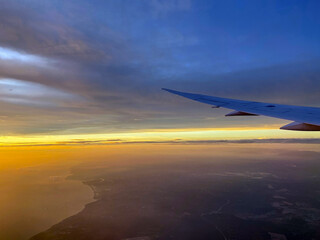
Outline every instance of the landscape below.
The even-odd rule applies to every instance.
[[[111,239],[151,240],[156,239],[259,239],[320,239],[320,155],[318,143],[223,143],[145,144],[121,144],[113,146],[93,146],[59,147],[57,152],[68,160],[77,159],[78,163],[71,166],[71,174],[67,179],[78,180],[89,186],[94,193],[94,201],[86,205],[83,210],[31,238],[33,240],[66,239]]]

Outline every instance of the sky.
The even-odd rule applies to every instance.
[[[293,132],[278,130],[279,126],[286,125],[288,121],[263,117],[237,118],[223,118],[228,110],[216,109],[162,92],[161,87],[231,98],[306,106],[320,106],[320,30],[319,1],[271,0],[266,1],[192,0],[71,0],[67,1],[59,0],[0,0],[0,144],[54,142],[76,140],[124,140],[137,141],[183,139],[188,140],[260,138],[320,138],[319,133]]]

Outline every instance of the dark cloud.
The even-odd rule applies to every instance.
[[[25,52],[49,57],[64,58],[73,58],[78,60],[85,59],[97,59],[101,53],[99,50],[93,48],[81,32],[66,23],[68,16],[63,15],[63,11],[59,11],[59,7],[55,6],[53,2],[45,1],[41,3],[37,3],[34,1],[18,1],[3,2],[0,12],[0,41],[3,46],[16,49]]]

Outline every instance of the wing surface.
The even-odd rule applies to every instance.
[[[285,105],[261,102],[247,101],[225,98],[211,96],[184,92],[164,88],[162,89],[169,92],[192,100],[211,105],[214,107],[221,107],[229,109],[236,110],[226,115],[227,116],[256,115],[262,115],[266,116],[294,121],[294,122],[284,126],[280,129],[294,130],[311,131],[320,131],[320,108],[314,107],[308,107],[289,105]]]

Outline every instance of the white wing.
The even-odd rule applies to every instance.
[[[294,122],[284,126],[280,129],[292,130],[309,131],[320,131],[320,108],[314,107],[310,107],[296,106],[276,104],[259,102],[247,101],[217,97],[198,94],[189,93],[177,91],[169,89],[164,88],[162,89],[171,93],[203,103],[211,105],[215,107],[221,107],[236,110],[226,115],[227,116],[234,116],[257,115],[261,115],[294,121]]]

